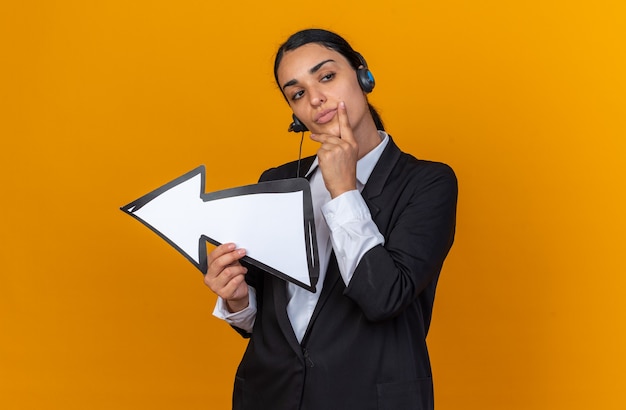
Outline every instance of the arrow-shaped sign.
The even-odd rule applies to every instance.
[[[207,270],[206,241],[218,245],[232,241],[239,247],[247,249],[243,260],[281,278],[285,279],[314,292],[319,275],[318,253],[309,181],[300,178],[272,181],[203,194],[205,183],[205,166],[200,166],[186,174],[128,204],[120,209],[144,224],[160,236],[181,253],[203,273]]]

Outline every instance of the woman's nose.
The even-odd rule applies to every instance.
[[[310,102],[312,106],[319,106],[324,103],[326,99],[325,98],[324,94],[319,90],[315,89],[310,89],[309,94]]]

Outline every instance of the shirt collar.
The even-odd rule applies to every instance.
[[[358,182],[364,186],[369,178],[373,170],[389,141],[389,135],[384,131],[378,129],[378,133],[381,139],[380,143],[357,162],[356,176]],[[317,156],[305,176],[307,178],[318,168],[318,159]]]

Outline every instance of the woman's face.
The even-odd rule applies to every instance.
[[[366,97],[358,83],[355,71],[345,57],[339,53],[316,43],[309,43],[291,51],[285,52],[277,71],[277,76],[280,86],[294,113],[307,127],[313,133],[340,136],[337,110],[339,102],[344,101],[346,106],[349,121],[356,137],[366,115],[370,115]]]

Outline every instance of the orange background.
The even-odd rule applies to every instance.
[[[121,206],[201,164],[207,164],[207,192],[252,183],[265,168],[296,158],[299,138],[286,132],[291,114],[273,82],[271,66],[276,48],[292,31],[318,25],[342,33],[366,58],[378,82],[370,101],[379,108],[390,133],[406,152],[453,165],[460,182],[457,240],[443,270],[429,341],[433,359],[437,409],[625,409],[626,265],[624,258],[626,147],[626,7],[624,1],[412,1],[303,3],[281,0],[266,4],[256,1],[111,1],[4,2],[0,9],[0,176],[2,220],[0,258],[0,409],[229,409],[233,376],[246,342],[210,314],[215,300],[192,265],[151,231],[119,210]],[[305,154],[315,153],[315,143],[306,141]]]

